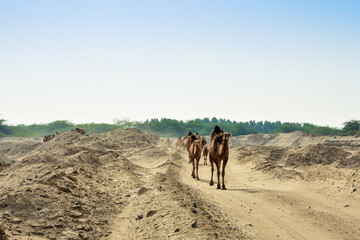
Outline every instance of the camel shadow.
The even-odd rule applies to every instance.
[[[257,193],[260,191],[250,189],[240,188],[227,188],[226,192],[227,191],[237,191],[251,193]],[[209,184],[209,180],[201,179],[200,180],[196,180],[203,183]],[[214,182],[214,186],[216,187],[216,183],[217,184],[215,180]]]
[[[248,189],[231,189],[227,188],[227,191],[240,191],[250,193],[257,193],[260,191]]]
[[[209,180],[202,179],[198,180],[198,181],[209,184]]]

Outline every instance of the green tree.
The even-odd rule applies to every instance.
[[[301,126],[301,124],[297,123],[292,123],[286,122],[282,124],[282,125],[278,127],[277,131],[279,132],[288,133],[296,131],[300,131],[303,130]]]
[[[355,134],[359,129],[360,131],[360,121],[358,120],[350,120],[352,121],[348,121],[344,123],[344,126],[343,131],[348,134],[351,135]]]
[[[12,132],[10,127],[5,124],[6,120],[2,119],[0,119],[0,137],[4,137],[11,134]]]
[[[216,124],[218,124],[218,119],[215,117],[214,116],[211,120],[211,123]]]

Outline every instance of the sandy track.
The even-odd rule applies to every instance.
[[[210,188],[209,183],[211,165],[205,166],[201,164],[199,172],[200,182],[190,178],[191,165],[185,163],[186,154],[184,154],[184,162],[181,175],[183,183],[188,184],[224,210],[225,215],[236,222],[242,231],[257,239],[360,239],[360,215],[358,199],[348,199],[341,195],[331,196],[320,193],[323,188],[315,182],[280,181],[253,170],[251,163],[243,164],[231,157],[232,151],[226,170],[226,180],[227,191],[217,190],[216,185]],[[345,208],[348,203],[351,207]]]
[[[229,228],[230,224],[235,225],[231,220],[221,213],[221,209],[208,200],[205,195],[199,195],[197,189],[187,184],[181,182],[183,171],[181,170],[184,160],[183,153],[173,148],[168,148],[161,144],[155,148],[135,154],[126,157],[133,163],[143,167],[143,174],[141,178],[143,181],[143,187],[132,192],[130,202],[112,222],[111,233],[108,239],[213,239],[249,239],[239,228]],[[135,217],[142,213],[144,219],[136,220]],[[190,225],[195,221],[197,221],[198,226],[194,228]],[[193,214],[192,209],[196,209],[197,213]],[[193,203],[197,203],[195,208]]]

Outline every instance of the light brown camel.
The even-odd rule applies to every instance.
[[[185,136],[183,142],[184,140],[184,145],[187,151],[188,151],[189,159],[189,163],[191,163],[190,154],[189,149],[190,151],[191,142],[192,144],[191,136],[192,136],[194,135],[190,132],[189,131],[188,135]]]
[[[185,150],[186,148],[186,141],[185,143],[186,135],[182,140],[182,150]]]
[[[197,141],[196,136],[193,135],[191,138],[192,141],[189,152],[189,158],[190,158],[193,165],[192,174],[190,175],[194,178],[197,178],[197,180],[200,180],[198,174],[199,162],[201,155],[201,144],[200,140],[198,140]],[[195,167],[196,169],[196,175],[195,172]]]
[[[228,142],[231,135],[231,133],[223,132],[220,128],[220,127],[216,125],[211,135],[211,139],[209,153],[209,158],[211,165],[211,175],[210,186],[214,185],[213,178],[214,166],[214,162],[217,168],[217,179],[218,177],[217,185],[217,189],[220,189],[220,170],[221,162],[223,163],[222,166],[222,189],[226,191],[225,182],[224,184],[225,168],[228,160],[229,154]]]
[[[184,136],[183,141],[184,148],[188,150],[190,146],[189,141],[191,140],[185,141],[187,138],[192,136],[193,135],[191,131],[189,131],[187,135]]]
[[[204,145],[203,148],[202,155],[203,153],[204,161],[204,165],[207,165],[207,158],[209,151],[207,145]]]
[[[171,142],[169,138],[167,138],[166,143],[165,141],[166,146],[170,147],[171,146]]]
[[[184,142],[184,144],[189,156],[189,163],[191,163],[190,154],[190,147],[192,143],[191,136],[186,136]],[[194,136],[193,134],[192,136]]]
[[[176,149],[178,149],[178,147],[181,151],[182,144],[182,140],[180,136],[177,140],[176,145]]]

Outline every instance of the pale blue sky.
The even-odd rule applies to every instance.
[[[212,116],[239,121],[257,120],[303,122],[339,127],[346,121],[360,118],[360,1],[303,1],[279,0],[197,1],[171,0],[157,1],[93,1],[69,0],[0,1],[0,117],[12,124],[42,123],[57,120],[69,120],[75,123],[96,122],[112,122],[113,118],[139,120],[165,117],[185,120]]]

